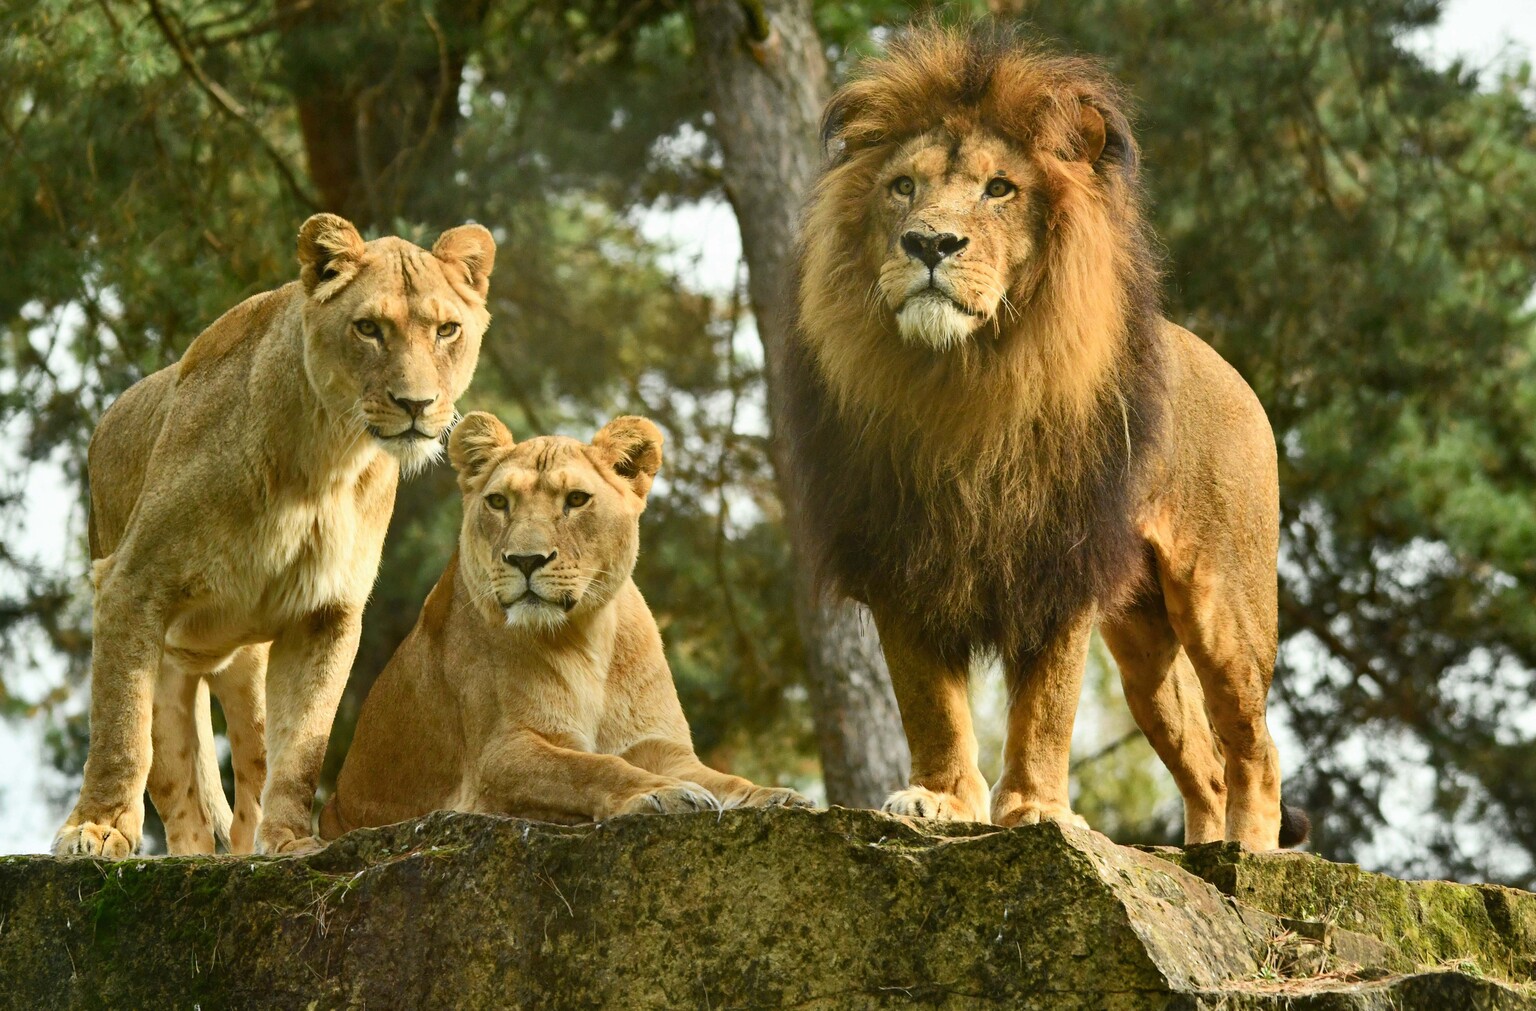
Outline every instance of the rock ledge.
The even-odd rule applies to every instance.
[[[356,832],[305,858],[0,859],[0,1006],[9,1008],[200,1007],[858,1008],[1221,1009],[1536,1008],[1536,894],[1486,886],[1400,881],[1300,854],[1252,856],[1226,845],[1147,851],[1117,846],[1095,833],[1055,827],[922,826],[872,813],[833,809],[628,818],[580,828],[445,813],[383,829]]]

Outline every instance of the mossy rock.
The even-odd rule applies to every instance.
[[[1536,974],[1536,894],[1494,885],[1466,885],[1443,881],[1405,881],[1361,869],[1358,865],[1331,862],[1306,853],[1246,853],[1237,844],[1217,843],[1180,850],[1153,850],[1206,880],[1244,904],[1283,917],[1322,922],[1378,937],[1414,966],[1452,965],[1515,983],[1531,984]]]
[[[1173,863],[1074,828],[916,825],[870,812],[777,810],[630,818],[577,828],[452,813],[350,835],[305,858],[0,859],[0,1006],[17,1008],[192,1007],[884,1008],[1195,1009],[1273,1008],[1536,1007],[1528,990],[1457,969],[1392,974],[1389,967],[1302,979],[1275,973],[1275,938],[1288,930],[1278,917],[1240,904]]]

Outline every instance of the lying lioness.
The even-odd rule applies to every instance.
[[[589,446],[565,437],[537,437],[518,444],[498,419],[480,412],[467,415],[452,433],[448,450],[464,497],[459,548],[424,604],[418,621],[373,687],[364,705],[335,793],[320,816],[323,838],[445,809],[577,822],[633,813],[663,813],[736,806],[810,806],[794,790],[765,787],[707,768],[695,754],[653,617],[631,577],[638,553],[639,517],[661,460],[662,433],[647,419],[624,416],[605,426]]]

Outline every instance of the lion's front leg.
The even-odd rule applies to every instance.
[[[1010,697],[1002,774],[992,794],[992,821],[1006,827],[1053,821],[1087,828],[1086,822],[1071,810],[1069,788],[1071,737],[1080,695],[1094,613],[1091,608],[1069,623],[1039,655],[1026,660],[1009,658],[1006,670]]]
[[[617,755],[593,753],[567,746],[565,742],[524,728],[510,728],[500,733],[482,757],[471,810],[512,816],[564,820],[601,820],[620,815],[680,813],[719,809],[721,803],[704,785],[677,776],[658,774]]]
[[[337,605],[319,611],[289,628],[273,642],[269,656],[267,679],[267,778],[261,801],[262,817],[257,834],[258,849],[265,853],[302,853],[320,848],[324,843],[313,835],[312,806],[335,713],[357,650],[360,633],[361,606]]]
[[[109,561],[98,563],[102,575],[96,593],[92,663],[90,742],[80,795],[74,809],[55,837],[54,850],[57,855],[87,855],[120,858],[130,856],[140,845],[144,813],[143,796],[151,767],[153,698],[163,644],[164,604],[133,589],[133,581]]]
[[[725,808],[746,807],[814,807],[814,803],[793,789],[760,786],[744,778],[715,770],[702,763],[689,744],[657,738],[649,738],[634,745],[623,752],[621,757],[638,767],[658,774],[700,784],[716,797]]]
[[[968,670],[947,666],[907,637],[903,621],[894,615],[883,616],[879,609],[873,611],[911,754],[909,787],[889,795],[881,809],[890,814],[938,819],[987,822],[988,813],[986,784],[976,763],[977,744],[972,725],[967,688]]]

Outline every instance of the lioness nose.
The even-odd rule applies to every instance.
[[[959,252],[968,244],[968,238],[951,233],[932,233],[913,230],[905,233],[901,240],[902,248],[912,257],[921,261],[931,269],[937,266],[942,260]]]
[[[424,399],[411,399],[399,397],[390,392],[390,398],[413,418],[419,417],[424,410],[435,402],[435,397]]]
[[[520,570],[526,578],[530,578],[535,571],[555,558],[556,552],[552,551],[548,555],[532,554],[520,555],[507,553],[502,556],[505,563],[513,566]]]

